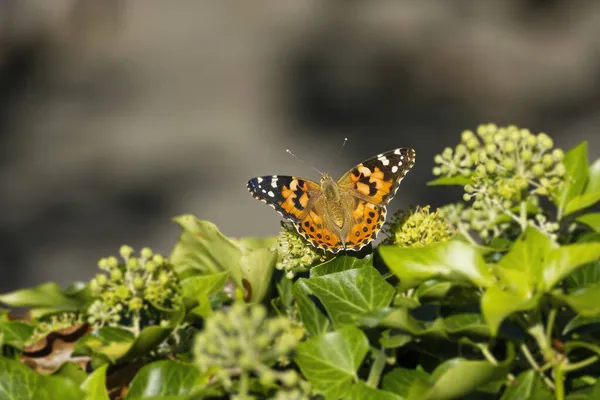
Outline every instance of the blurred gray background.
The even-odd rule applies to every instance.
[[[441,204],[454,200],[445,189],[427,188],[434,154],[457,142],[461,131],[485,122],[510,123],[550,134],[565,149],[587,138],[592,159],[600,155],[600,2],[585,0],[520,0],[328,1],[280,0],[276,1],[130,0],[0,0],[0,292],[53,280],[63,284],[92,277],[99,257],[117,253],[120,245],[148,246],[168,254],[179,232],[171,217],[188,212],[215,222],[226,235],[275,235],[279,230],[279,216],[247,194],[246,181],[255,175],[292,174],[318,179],[316,172],[284,153],[289,147],[307,162],[336,175],[378,152],[407,145],[417,149],[416,167],[405,180],[391,210],[414,204]],[[334,159],[344,137],[350,138],[340,158]]]

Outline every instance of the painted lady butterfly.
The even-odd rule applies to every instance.
[[[249,180],[247,188],[254,197],[271,206],[283,217],[292,221],[299,234],[316,247],[335,253],[341,250],[359,250],[376,238],[385,220],[386,206],[394,196],[403,178],[414,165],[416,152],[410,148],[400,148],[377,155],[356,166],[335,181],[327,174],[322,174],[320,183],[298,177],[277,175],[258,177]]]

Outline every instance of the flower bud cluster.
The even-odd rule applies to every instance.
[[[422,247],[431,244],[448,240],[454,236],[455,230],[446,218],[443,217],[439,209],[432,213],[429,205],[406,211],[398,211],[394,216],[386,232],[387,236],[385,243],[389,244],[393,244],[404,247]]]
[[[315,248],[308,242],[298,234],[294,227],[290,223],[282,222],[283,229],[278,238],[278,261],[276,265],[276,269],[285,271],[287,279],[291,279],[297,274],[307,270],[318,262],[322,262],[326,260],[327,256]]]
[[[214,371],[213,379],[221,383],[227,391],[233,390],[233,380],[238,376],[251,374],[257,377],[262,385],[268,387],[279,382],[285,388],[295,388],[300,384],[301,378],[295,370],[284,370],[272,368],[275,364],[288,362],[288,357],[298,344],[298,338],[293,334],[291,321],[284,317],[268,318],[266,308],[260,304],[250,305],[240,302],[235,302],[228,310],[216,312],[210,315],[205,322],[204,330],[197,335],[194,348],[195,362],[203,372]]]
[[[466,131],[462,133],[461,143],[454,148],[446,148],[442,153],[435,156],[436,165],[433,170],[434,175],[451,178],[460,177],[471,178],[471,183],[464,186],[465,192],[462,198],[467,202],[472,202],[471,209],[463,209],[456,215],[457,210],[446,209],[445,214],[451,220],[456,216],[472,229],[478,232],[483,239],[501,233],[515,222],[523,229],[528,225],[534,225],[550,234],[558,228],[556,224],[546,220],[543,214],[537,211],[540,198],[554,199],[564,183],[565,178],[564,153],[561,149],[553,149],[553,140],[544,133],[534,134],[526,129],[521,129],[515,126],[499,127],[493,124],[480,125],[476,132]]]
[[[32,344],[37,342],[49,334],[62,329],[73,327],[73,326],[84,322],[84,319],[81,314],[69,312],[61,313],[50,316],[48,320],[44,319],[38,322],[32,335],[29,339],[27,343]]]
[[[91,280],[90,285],[93,294],[97,298],[88,309],[89,322],[97,326],[107,325],[112,326],[122,324],[126,318],[133,317],[138,320],[142,313],[152,309],[158,310],[175,308],[179,306],[181,299],[179,282],[171,264],[161,254],[154,254],[150,248],[142,248],[139,258],[134,256],[134,250],[129,246],[125,245],[120,248],[121,262],[114,256],[101,259],[98,264],[99,268],[104,271]]]

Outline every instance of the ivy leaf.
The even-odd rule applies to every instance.
[[[131,383],[124,400],[130,400],[144,398],[154,398],[160,396],[184,396],[196,393],[205,385],[206,379],[194,365],[185,364],[174,360],[164,360],[151,363],[143,367],[137,374]]]
[[[329,321],[317,307],[311,298],[309,297],[312,293],[306,284],[306,280],[302,279],[298,279],[293,285],[292,289],[292,293],[298,304],[298,306],[300,317],[306,329],[310,336],[317,336],[328,331],[330,325]]]
[[[337,331],[326,333],[310,339],[298,345],[295,360],[304,375],[311,383],[317,392],[321,393],[328,399],[344,398],[349,391],[352,383],[358,381],[357,371],[368,351],[369,345],[366,335],[360,330],[352,326],[346,326]]]
[[[488,270],[480,253],[477,249],[459,240],[453,240],[419,248],[400,247],[387,245],[379,247],[379,251],[384,261],[391,271],[401,279],[402,287],[413,287],[423,281],[437,277],[443,277],[450,280],[468,280],[477,286],[488,287],[494,285],[495,279]]]
[[[577,196],[570,200],[566,206],[564,215],[568,215],[574,212],[588,207],[600,201],[600,159],[599,159],[589,166],[589,174],[585,188],[582,194]]]
[[[23,289],[0,295],[0,302],[13,307],[44,308],[50,308],[64,310],[82,310],[86,307],[89,297],[85,292],[84,288],[77,290],[73,287],[67,288],[64,292],[56,283],[50,282],[31,288]]]
[[[533,309],[537,306],[539,300],[539,296],[530,296],[508,291],[504,291],[497,287],[493,287],[486,290],[481,300],[481,309],[492,335],[496,335],[501,324],[504,319],[513,313],[519,311],[525,311]]]
[[[516,384],[509,385],[500,400],[551,400],[555,398],[551,391],[548,388],[546,384],[542,381],[538,372],[534,370],[528,370],[518,375],[516,379]]]
[[[374,267],[352,269],[309,279],[302,279],[313,294],[318,297],[324,306],[335,327],[354,323],[356,316],[388,306],[392,300],[395,290],[380,274]]]
[[[223,235],[213,223],[199,220],[191,215],[183,215],[173,219],[182,227],[182,232],[171,254],[170,259],[176,271],[180,275],[184,274],[188,269],[198,270],[202,273],[217,273],[228,271],[231,277],[238,286],[242,287],[242,277],[239,262],[243,252],[236,243]]]
[[[240,265],[242,276],[249,282],[251,291],[250,298],[250,302],[257,303],[261,301],[265,296],[270,287],[271,279],[277,259],[277,251],[266,248],[259,248],[252,250],[245,250],[240,260]],[[274,242],[272,248],[275,250],[276,238]]]
[[[600,315],[600,304],[597,299],[600,298],[600,283],[597,283],[586,287],[578,289],[571,293],[567,294],[555,293],[554,296],[560,299],[567,304],[583,317],[595,317]]]
[[[60,376],[49,376],[38,374],[28,367],[18,361],[0,357],[0,392],[2,399],[11,400],[51,400],[55,399],[68,400],[79,400],[83,398],[83,392],[79,389],[75,383],[68,378]]]
[[[226,283],[229,276],[229,272],[225,271],[224,272],[212,274],[189,276],[181,281],[182,294],[186,298],[192,299],[198,302],[198,306],[191,310],[191,312],[204,317],[208,316],[211,311],[211,306],[209,296],[221,290]]]
[[[544,289],[548,291],[578,267],[582,265],[595,261],[600,260],[600,242],[592,242],[590,243],[584,243],[562,246],[553,250],[550,255],[548,262],[544,269],[543,276]]]
[[[466,395],[477,390],[482,386],[491,382],[504,379],[510,370],[510,364],[515,354],[510,354],[507,360],[496,365],[490,363],[486,361],[472,361],[461,358],[450,359],[439,365],[434,371],[431,376],[427,390],[420,389],[421,393],[416,397],[412,389],[410,398],[444,399],[461,398]]]
[[[87,378],[81,385],[81,389],[85,392],[86,395],[85,400],[108,400],[109,396],[107,391],[106,380],[106,375],[108,364],[104,364],[92,372]]]
[[[35,329],[32,325],[19,321],[0,321],[0,331],[3,335],[3,343],[17,348],[22,350],[31,337]]]
[[[464,186],[472,183],[472,178],[459,175],[460,176],[446,177],[441,177],[431,181],[427,182],[427,186]]]
[[[558,195],[556,200],[556,204],[559,209],[559,215],[564,215],[568,203],[582,193],[589,176],[588,157],[588,146],[585,140],[565,153],[564,163],[566,170],[565,177],[566,179],[562,189]]]
[[[586,225],[596,232],[600,232],[600,213],[596,212],[597,213],[590,213],[584,214],[576,218],[576,222],[577,221],[585,225]]]
[[[410,394],[410,389],[414,386],[416,381],[420,381],[421,384],[426,384],[430,376],[419,366],[417,369],[407,369],[401,367],[395,368],[384,376],[382,384],[383,389],[397,394],[406,399]]]
[[[73,353],[75,355],[95,355],[114,363],[118,359],[124,356],[131,348],[135,338],[132,332],[121,328],[111,327],[103,327],[90,333],[77,341]]]
[[[367,385],[364,382],[360,381],[358,383],[354,384],[348,394],[345,398],[351,400],[375,399],[382,400],[404,400],[404,397],[398,395],[391,392],[374,388]]]
[[[310,271],[310,277],[312,278],[327,275],[332,273],[345,271],[351,269],[363,268],[365,267],[372,266],[372,255],[370,254],[361,259],[348,256],[338,256],[314,267]]]

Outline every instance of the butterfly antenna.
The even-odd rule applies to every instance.
[[[286,152],[291,155],[298,160],[306,165],[310,166],[312,168],[316,171],[321,175],[325,174],[318,169],[310,164],[307,163],[307,162],[300,158],[291,151],[288,149],[286,149]]]
[[[339,157],[345,145],[348,140],[348,138],[346,137],[343,142],[342,145],[336,155],[336,162]]]

